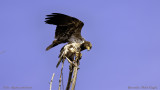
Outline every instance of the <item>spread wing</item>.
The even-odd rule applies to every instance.
[[[55,38],[60,41],[65,41],[67,42],[70,37],[73,36],[77,38],[81,38],[81,30],[84,24],[83,22],[73,17],[66,15],[58,13],[52,13],[51,15],[47,15],[46,21],[44,21],[48,24],[50,24],[57,25],[55,34]]]

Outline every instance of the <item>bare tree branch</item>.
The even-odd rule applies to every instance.
[[[52,86],[53,79],[55,75],[55,73],[53,73],[50,83],[50,89],[48,90],[51,90]]]
[[[76,66],[74,66],[74,70],[73,73],[74,71],[73,76],[73,81],[71,90],[75,90],[76,80],[77,78],[78,68],[77,64],[78,66],[78,60],[75,61]]]
[[[73,78],[72,86],[71,90],[75,90],[75,88],[77,76],[78,71],[79,67],[78,68],[79,64],[79,60],[81,59],[82,54],[80,52],[76,52],[76,56],[74,69]]]
[[[73,70],[73,66],[74,65],[70,64],[69,69],[70,69],[69,74],[68,81],[67,85],[66,90],[69,90],[72,82],[72,78]]]
[[[64,60],[62,61],[62,65],[61,72],[59,82],[59,89],[57,90],[61,90],[61,85],[62,77],[61,79],[63,72]]]

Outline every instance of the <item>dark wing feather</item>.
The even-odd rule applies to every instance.
[[[74,20],[71,20],[75,18],[62,14],[58,13],[52,13],[51,15],[47,15],[46,21],[44,21],[48,24],[61,25],[68,25],[74,23],[72,21]]]
[[[62,41],[66,41],[73,35],[75,35],[77,37],[81,37],[81,30],[84,24],[83,22],[73,17],[70,17],[70,16],[58,13],[52,13],[51,15],[47,15],[46,21],[44,21],[48,24],[50,24],[57,25],[55,34],[55,38]]]

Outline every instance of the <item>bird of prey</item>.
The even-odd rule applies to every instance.
[[[73,59],[76,52],[81,51],[86,49],[89,50],[92,48],[92,44],[88,41],[85,40],[81,35],[81,30],[84,24],[84,23],[76,18],[66,15],[58,13],[52,13],[51,15],[47,15],[46,21],[44,21],[48,24],[57,25],[55,33],[55,40],[52,42],[53,43],[46,48],[47,51],[52,48],[62,43],[68,43],[63,47],[62,48],[60,52],[59,58],[60,58],[58,63],[57,66],[58,68],[59,63],[64,59],[66,58],[64,57],[68,57],[69,59]]]

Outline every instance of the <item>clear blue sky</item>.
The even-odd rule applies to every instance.
[[[128,87],[140,87],[144,86],[149,87],[155,87],[160,90],[160,19],[160,1],[156,0],[1,0],[0,3],[0,69],[0,90],[8,90],[3,87],[8,87],[11,89],[12,86],[17,87],[32,87],[32,90],[49,90],[49,84],[52,74],[55,73],[55,76],[53,84],[53,90],[58,90],[58,81],[60,72],[60,68],[56,69],[56,64],[58,60],[58,56],[60,49],[64,44],[56,47],[46,52],[45,49],[51,43],[54,38],[54,31],[56,27],[51,25],[45,24],[44,21],[47,14],[54,13],[62,13],[73,16],[83,21],[85,25],[82,30],[82,36],[87,40],[91,42],[93,46],[91,51],[83,51],[83,57],[80,62],[80,67],[77,80],[76,86],[76,90],[129,90]],[[68,76],[68,63],[66,60],[64,70],[64,85],[66,85]],[[137,90],[145,90],[140,88]]]

